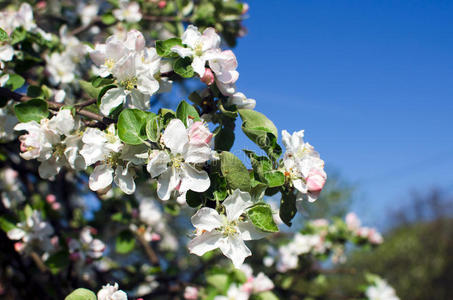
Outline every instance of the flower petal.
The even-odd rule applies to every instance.
[[[176,188],[179,183],[179,175],[174,168],[168,168],[165,172],[160,175],[158,179],[157,193],[158,195],[161,200],[168,200],[170,197],[172,191]]]
[[[113,179],[113,174],[114,170],[109,166],[104,164],[96,166],[89,178],[89,186],[91,190],[96,191],[101,190],[107,187],[112,183]]]
[[[129,195],[134,193],[136,186],[135,187],[134,176],[134,172],[130,171],[128,167],[124,168],[122,167],[124,166],[118,166],[115,171],[115,175],[114,180],[115,184],[125,193]]]
[[[210,180],[208,174],[203,170],[198,170],[189,164],[183,163],[181,167],[182,171],[181,185],[179,189],[180,192],[185,192],[191,190],[197,192],[204,192],[209,188],[210,184]]]
[[[248,221],[244,222],[238,222],[238,227],[241,234],[241,238],[244,240],[253,240],[260,239],[267,236],[269,234],[267,233],[262,231],[255,227],[251,221]]]
[[[223,203],[226,209],[227,215],[228,220],[231,221],[237,220],[242,213],[244,213],[245,209],[250,206],[253,205],[250,194],[246,192],[242,192],[238,189],[236,189],[233,193],[233,194],[226,198],[226,199]]]
[[[223,245],[223,236],[220,232],[215,231],[209,232],[204,233],[197,237],[196,237],[189,242],[188,247],[190,253],[200,256],[204,255],[207,252],[219,248],[222,243]]]
[[[223,222],[222,218],[216,210],[211,208],[205,207],[203,207],[195,214],[191,217],[191,221],[194,227],[195,227],[200,230],[212,231],[213,230],[222,226]]]
[[[233,235],[226,238],[225,242],[220,244],[220,249],[224,255],[230,259],[235,267],[236,268],[240,268],[244,261],[246,257],[251,256],[251,252],[242,239],[239,235]]]
[[[172,153],[182,153],[185,145],[188,143],[188,136],[186,128],[182,121],[178,119],[172,119],[167,126],[162,136],[165,146],[169,148]]]
[[[117,107],[125,102],[126,98],[126,94],[124,90],[121,88],[111,88],[113,89],[109,89],[102,97],[101,100],[100,109],[101,113],[107,116]]]

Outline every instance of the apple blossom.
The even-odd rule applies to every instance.
[[[114,10],[113,9],[113,14],[117,20],[121,21],[125,21],[131,23],[135,23],[139,22],[142,18],[142,14],[140,12],[140,7],[138,3],[136,2],[130,2],[127,0],[120,0],[119,3],[119,8]]]
[[[206,207],[201,208],[191,219],[192,223],[196,229],[196,237],[189,242],[188,247],[190,252],[199,256],[209,251],[219,248],[225,256],[231,260],[236,268],[239,268],[247,257],[252,254],[243,241],[250,240],[259,239],[265,236],[265,233],[256,228],[251,222],[242,216],[247,208],[253,205],[250,194],[236,189],[233,193],[225,199],[222,203],[226,211],[226,215],[220,214],[214,209]]]
[[[98,291],[97,296],[97,300],[126,300],[128,299],[127,294],[123,291],[118,289],[120,288],[116,282],[113,286],[109,284],[106,285],[102,287],[102,289]]]
[[[367,297],[368,300],[399,300],[399,298],[396,294],[394,289],[384,280],[379,278],[374,279],[374,284],[368,287],[365,293]]]
[[[18,207],[21,203],[25,201],[25,196],[22,190],[23,188],[20,180],[18,180],[19,175],[18,172],[10,168],[6,168],[1,170],[0,171],[0,191],[1,200],[4,206],[9,209]]]
[[[212,136],[206,128],[198,122],[193,122],[187,130],[182,120],[174,119],[170,121],[161,138],[162,143],[171,151],[151,150],[147,169],[153,178],[158,177],[158,181],[157,194],[161,200],[168,200],[173,190],[177,190],[179,195],[183,195],[189,190],[200,192],[206,191],[210,185],[210,180],[206,171],[198,169],[195,165],[204,163],[210,159],[211,155],[211,148],[209,144]]]
[[[228,98],[228,102],[230,105],[234,105],[239,109],[254,109],[256,105],[256,100],[247,98],[244,94],[240,92],[236,92]]]
[[[68,243],[69,252],[73,256],[75,256],[82,261],[89,259],[97,259],[102,257],[104,251],[106,246],[101,240],[93,238],[91,228],[86,227],[81,230],[79,239],[70,239]]]
[[[221,295],[215,296],[213,300],[228,300],[232,299],[237,300],[248,300],[250,295],[249,294],[248,292],[244,291],[242,291],[238,285],[234,283],[232,284],[231,284],[227,292],[227,295],[225,296]]]
[[[302,196],[306,196],[311,203],[318,198],[319,194],[324,186],[327,176],[323,169],[324,167],[324,161],[320,159],[319,153],[314,150],[313,146],[303,141],[304,131],[294,132],[291,136],[286,130],[282,130],[282,141],[286,148],[283,160],[284,166],[284,174],[291,183],[298,191],[300,195],[298,198],[302,201]]]
[[[184,299],[189,300],[196,300],[198,299],[198,295],[199,293],[197,288],[192,286],[187,286],[184,291]]]

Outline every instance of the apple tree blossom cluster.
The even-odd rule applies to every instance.
[[[65,299],[167,299],[172,296],[188,299],[279,299],[274,289],[281,273],[297,269],[300,256],[322,257],[332,254],[335,260],[341,260],[345,253],[344,241],[351,240],[358,244],[380,244],[383,238],[374,229],[362,227],[356,215],[349,214],[344,222],[337,219],[332,225],[325,220],[312,221],[287,244],[273,245],[283,233],[280,228],[291,226],[303,203],[318,200],[328,178],[320,155],[304,138],[304,130],[291,133],[280,131],[268,117],[255,110],[257,103],[236,88],[239,77],[237,57],[230,48],[246,32],[241,22],[248,10],[248,5],[235,0],[91,1],[38,1],[34,4],[6,5],[0,13],[0,185],[1,189],[0,228],[5,232],[2,241],[19,275],[10,276],[9,296]],[[232,153],[238,123],[243,133],[256,145],[255,149]],[[30,276],[27,268],[40,273],[28,290],[19,288],[19,281]],[[266,245],[268,256],[255,255],[259,245]],[[270,198],[280,199],[280,205],[270,205]],[[249,264],[259,262],[255,272]]]

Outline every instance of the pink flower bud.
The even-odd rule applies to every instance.
[[[161,240],[161,236],[157,233],[152,233],[151,236],[151,241],[157,241]]]
[[[21,152],[25,152],[27,151],[27,147],[24,141],[22,140],[20,144],[20,150]]]
[[[21,242],[18,242],[14,243],[14,249],[18,252],[22,252],[25,247],[25,244]]]
[[[250,294],[253,292],[253,277],[249,277],[251,278],[248,278],[247,282],[242,285],[241,290]]]
[[[215,79],[212,70],[210,68],[206,68],[203,77],[201,79],[202,82],[209,86],[213,84]]]
[[[39,1],[36,5],[37,9],[45,9],[47,5],[46,1]]]
[[[50,239],[51,243],[54,247],[57,247],[59,243],[59,239],[58,236],[55,236]]]
[[[46,196],[46,202],[50,204],[52,204],[56,202],[56,196],[54,194],[50,194]]]
[[[60,210],[61,208],[61,204],[57,202],[54,203],[53,202],[51,206],[53,210]]]
[[[204,126],[202,122],[198,121],[199,122],[195,122],[190,126],[189,131],[189,137],[190,143],[195,144],[209,144],[213,136],[213,135],[209,130],[209,129]]]
[[[89,227],[89,230],[91,234],[96,235],[98,234],[98,230],[97,229],[93,227]]]
[[[187,300],[196,300],[198,297],[198,289],[196,287],[188,286],[185,289],[184,294],[184,298]]]
[[[243,3],[242,8],[242,12],[243,16],[245,14],[249,11],[249,7],[248,3]]]
[[[322,172],[316,169],[312,169],[309,174],[307,178],[307,187],[308,191],[314,193],[320,193],[324,186],[326,181],[325,174]]]
[[[166,1],[159,1],[158,6],[160,9],[161,9],[165,8],[167,4]]]

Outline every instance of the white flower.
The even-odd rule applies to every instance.
[[[17,123],[18,121],[14,114],[12,112],[12,105],[8,105],[0,109],[0,141],[5,142],[12,141],[15,137],[14,131],[14,127]],[[0,85],[1,87],[1,82]]]
[[[225,256],[232,260],[235,267],[239,268],[247,257],[251,255],[251,251],[245,245],[244,241],[249,240],[259,239],[265,236],[265,233],[258,230],[251,222],[242,216],[247,208],[253,205],[250,194],[236,189],[233,193],[222,202],[226,211],[226,216],[220,214],[214,209],[206,207],[201,208],[191,219],[192,223],[196,229],[197,235],[188,245],[190,252],[199,256],[204,254],[209,251],[219,248]]]
[[[347,226],[349,230],[355,232],[359,230],[361,225],[361,221],[360,220],[356,214],[352,212],[351,212],[346,215],[345,220]]]
[[[131,23],[136,23],[140,21],[142,17],[142,15],[140,12],[140,7],[138,3],[136,2],[132,2],[121,0],[119,3],[119,8],[114,10],[113,9],[113,14],[117,20],[121,21],[125,21]]]
[[[102,287],[102,289],[98,291],[97,295],[97,299],[100,300],[126,300],[128,299],[127,294],[123,291],[118,289],[120,288],[116,282],[113,286],[109,284],[106,284],[108,285]]]
[[[241,290],[239,286],[237,284],[233,283],[234,284],[231,284],[227,292],[227,296],[216,296],[215,295],[214,300],[248,300],[250,295],[246,292]]]
[[[75,77],[74,73],[75,73],[76,66],[71,58],[67,53],[63,53],[53,52],[50,56],[48,55],[45,56],[46,64],[46,70],[49,74],[49,80],[53,85],[57,85],[61,83],[69,83],[73,81]]]
[[[212,134],[205,135],[205,131],[200,128],[199,122],[192,123],[187,130],[181,119],[173,119],[167,126],[161,138],[165,146],[170,149],[170,154],[166,151],[155,150],[150,153],[147,169],[153,178],[158,177],[158,185],[157,194],[161,200],[169,200],[171,192],[177,189],[179,194],[183,194],[189,190],[200,192],[206,191],[210,185],[210,180],[206,171],[198,169],[193,165],[203,163],[209,160],[211,155],[211,146],[205,141],[210,141]]]
[[[84,261],[88,258],[93,259],[101,258],[106,246],[102,241],[98,239],[94,239],[91,233],[91,228],[85,226],[81,231],[79,240],[74,239],[70,239],[68,244],[69,250],[71,257],[78,258]]]
[[[375,281],[374,285],[368,287],[366,291],[366,295],[369,300],[399,300],[399,298],[396,294],[394,289],[384,280],[379,278],[378,277]]]
[[[19,176],[18,172],[10,168],[6,168],[1,170],[0,175],[0,184],[1,196],[2,202],[5,207],[9,209],[11,208],[15,208],[26,199],[22,191],[22,187],[21,182],[18,177]]]
[[[25,249],[34,245],[38,247],[42,250],[47,252],[51,250],[52,246],[50,238],[54,231],[52,227],[48,222],[42,221],[39,211],[33,211],[31,215],[23,222],[17,224],[16,227],[7,232],[8,238],[12,240],[21,240],[24,244]]]
[[[205,65],[207,61],[213,57],[216,53],[212,51],[218,51],[220,44],[220,37],[213,28],[208,28],[204,30],[203,34],[201,34],[196,26],[189,25],[182,37],[182,43],[188,46],[188,48],[180,46],[174,46],[171,50],[175,52],[182,57],[190,57],[193,59],[192,64],[193,70],[201,77],[203,77],[205,70]]]
[[[313,146],[303,141],[304,131],[294,132],[291,136],[286,130],[282,130],[282,141],[286,148],[283,160],[285,169],[284,172],[286,177],[291,180],[291,182],[301,195],[306,195],[309,201],[312,202],[316,200],[324,186],[327,176],[324,170],[324,161],[320,159],[319,153],[314,150]]]
[[[198,288],[190,286],[186,286],[186,287],[184,291],[184,299],[189,300],[197,300],[199,292],[198,293]]]
[[[88,128],[83,135],[82,140],[84,144],[80,153],[84,158],[87,166],[91,165],[99,161],[101,163],[96,166],[90,176],[89,181],[89,186],[91,190],[96,191],[103,190],[111,185],[113,181],[117,184],[120,189],[127,194],[131,194],[135,191],[134,170],[130,167],[130,163],[125,163],[120,156],[120,152],[124,147],[116,133],[114,124],[112,124],[106,129],[106,133],[96,128]]]
[[[99,8],[99,5],[96,3],[87,4],[83,2],[79,2],[77,8],[77,12],[81,19],[81,22],[83,26],[87,25],[97,16]]]
[[[237,105],[235,106],[239,109],[254,109],[256,105],[256,101],[254,99],[250,99],[246,97],[243,93],[239,92],[237,92],[228,98],[228,103],[231,105]]]
[[[161,222],[162,216],[162,212],[157,202],[157,201],[158,200],[153,197],[147,197],[140,200],[139,209],[139,216],[141,221],[148,225],[154,226]]]

